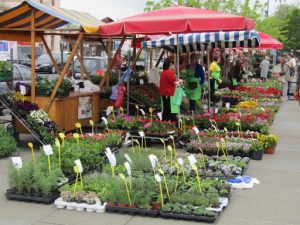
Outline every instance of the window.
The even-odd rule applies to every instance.
[[[16,66],[14,66],[13,69],[13,79],[16,80],[21,80],[22,78],[20,72]]]

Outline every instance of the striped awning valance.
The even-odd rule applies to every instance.
[[[178,34],[179,51],[188,52],[199,51],[204,48],[208,47],[213,48],[217,47],[224,48],[247,47],[251,48],[259,46],[260,39],[257,31],[250,30],[243,31],[216,32],[197,33]],[[163,48],[171,51],[175,51],[177,47],[177,35],[172,35],[170,36],[164,37],[157,40],[147,41],[142,43],[143,48]]]
[[[81,26],[85,32],[90,33],[97,33],[98,31],[99,25],[104,23],[87,13],[76,11],[64,9],[40,3],[36,1],[32,0],[26,0],[16,7],[12,8],[0,13],[0,28],[16,28],[31,29],[31,9],[36,9],[35,18],[36,29],[55,29],[69,23],[72,24]]]

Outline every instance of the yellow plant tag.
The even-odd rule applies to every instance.
[[[28,146],[29,148],[33,148],[33,144],[30,142],[29,141]]]
[[[90,125],[93,126],[94,126],[94,121],[93,120],[89,120]]]
[[[78,166],[74,166],[73,169],[74,167],[74,172],[77,173],[79,173],[79,169]]]
[[[62,140],[63,139],[65,138],[65,134],[61,132],[60,134],[59,132],[59,136]]]

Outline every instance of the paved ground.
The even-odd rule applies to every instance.
[[[259,179],[261,183],[250,190],[234,190],[232,196],[229,206],[224,212],[216,223],[219,225],[300,225],[300,122],[300,107],[294,102],[284,102],[280,111],[276,116],[272,131],[280,136],[280,142],[275,155],[264,155],[263,161],[251,161],[247,174]],[[155,218],[148,218],[144,217],[113,214],[106,213],[102,214],[80,212],[56,209],[53,205],[43,205],[12,201],[7,201],[4,195],[5,191],[8,186],[7,181],[7,158],[0,160],[0,225],[140,225],[144,224],[151,225],[155,225],[159,224],[166,225],[177,225],[196,224],[195,222],[170,220]],[[30,152],[20,152],[23,158],[30,158]]]

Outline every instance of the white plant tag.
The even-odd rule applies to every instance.
[[[158,116],[160,121],[162,121],[162,112],[157,113]]]
[[[190,155],[189,157],[188,155],[188,159],[189,161],[191,166],[192,166],[197,163],[197,161],[194,155]]]
[[[215,114],[219,113],[218,112],[218,108],[215,108]]]
[[[116,165],[116,159],[114,154],[110,153],[106,153],[106,157],[107,156],[109,161],[111,165],[111,166],[115,167]]]
[[[112,106],[108,106],[106,112],[106,116],[109,116],[112,112]]]
[[[160,175],[156,174],[155,176],[155,180],[158,182],[161,182],[161,178]]]
[[[14,168],[19,169],[21,169],[23,165],[21,157],[11,157],[11,158]]]
[[[20,85],[20,91],[22,95],[26,95],[26,87],[24,85]]]
[[[144,84],[144,80],[142,79],[140,79],[139,82],[142,86]]]
[[[131,164],[132,164],[132,160],[129,156],[128,154],[124,154],[125,159]]]
[[[179,165],[181,166],[185,163],[184,162],[182,158],[178,158],[177,160]]]
[[[145,115],[145,111],[142,109],[140,109],[140,113],[141,112],[144,117]]]
[[[129,162],[125,162],[124,165],[126,168],[128,176],[131,176],[131,168]]]
[[[226,104],[225,102],[225,106],[227,109],[228,111],[230,108],[230,103],[228,101]]]
[[[127,142],[129,138],[130,134],[128,131],[125,136],[125,142]]]
[[[169,145],[168,144],[167,149],[171,152],[173,150],[171,146]]]
[[[108,122],[106,118],[104,117],[101,118],[105,124],[106,126],[108,123]]]
[[[53,150],[51,145],[43,145],[43,149],[47,157],[48,156],[53,154]]]
[[[152,169],[155,169],[156,165],[158,161],[157,157],[153,154],[150,154],[149,157],[151,163]]]
[[[78,159],[74,161],[74,162],[78,168],[78,172],[81,173],[83,172],[83,169],[82,164],[80,160],[81,159]]]
[[[111,147],[106,147],[105,149],[105,153],[110,154],[112,154],[112,152],[110,148]]]
[[[198,136],[199,132],[199,129],[197,127],[193,127],[193,129],[196,135],[197,134]]]
[[[262,106],[260,109],[264,112],[265,112],[265,110]]]
[[[145,137],[145,135],[143,131],[140,131],[138,132],[141,137]]]

